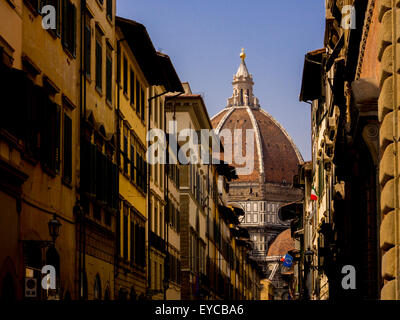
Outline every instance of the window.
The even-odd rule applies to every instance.
[[[246,214],[246,223],[251,223],[250,217],[251,219],[250,214]]]
[[[155,105],[155,116],[154,114],[155,120],[155,122],[158,126],[158,120],[159,108],[160,104],[159,102],[159,98],[157,98]]]
[[[134,105],[135,101],[135,89],[134,91],[135,85],[135,75],[133,70],[131,70],[130,73],[130,101],[131,105]]]
[[[63,176],[64,180],[68,183],[72,183],[72,121],[70,117],[66,114],[64,112],[64,122],[63,145]]]
[[[105,214],[105,223],[107,226],[111,226],[112,215],[110,211],[106,211]]]
[[[124,57],[123,60],[123,91],[126,95],[128,91],[128,63],[126,57]]]
[[[141,120],[143,120],[144,122],[145,116],[145,94],[143,89],[141,89],[141,112],[140,110],[141,114]]]
[[[99,275],[97,274],[95,278],[94,287],[94,300],[101,300],[101,283]]]
[[[106,100],[110,103],[112,103],[112,53],[110,48],[107,48],[106,65]]]
[[[159,235],[162,239],[163,237],[163,230],[164,220],[163,211],[161,207],[160,206],[159,219],[159,232],[160,230]]]
[[[84,31],[84,46],[85,53],[84,51],[85,61],[85,71],[87,76],[90,77],[91,73],[91,33],[90,20],[86,15],[86,23]]]
[[[129,162],[128,155],[128,138],[127,134],[128,131],[126,127],[124,127],[123,142],[123,152],[124,162],[123,160],[124,165],[123,169],[125,174],[128,174],[128,160]]]
[[[47,97],[44,107],[41,122],[42,120],[41,140],[40,144],[41,148],[41,152],[42,164],[44,168],[50,170],[54,174],[58,173],[60,168],[60,107],[52,101]]]
[[[135,225],[133,221],[131,221],[130,224],[130,260],[133,263],[135,260],[135,248],[136,250],[135,241]],[[131,215],[132,217],[132,212]]]
[[[127,205],[125,204],[124,203],[123,220],[123,258],[127,260],[128,258],[128,221],[129,209]]]
[[[140,111],[140,94],[141,88],[139,80],[136,80],[136,111],[139,115]]]
[[[96,37],[96,87],[100,92],[102,89],[102,58],[103,60],[102,53],[102,37],[99,31],[100,30],[97,30]]]
[[[135,157],[134,137],[131,133],[131,139],[130,137],[131,144],[130,149],[131,159],[130,157],[131,167],[131,179],[133,182],[135,178],[134,175],[134,171],[135,165],[134,161]]]
[[[97,205],[93,205],[93,215],[94,219],[97,219],[95,220],[101,221],[101,208],[98,206]]]
[[[68,0],[62,0],[62,42],[64,47],[75,57],[76,51],[76,9],[74,5]]]
[[[154,233],[158,234],[158,210],[157,205],[155,205],[154,212]]]
[[[60,37],[60,11],[61,13],[60,6],[60,1],[62,0],[42,0],[41,3],[40,14],[42,9],[42,8],[47,5],[51,5],[55,8],[56,16],[56,28],[55,32],[58,37]],[[35,1],[39,4],[36,5],[40,5],[40,1]],[[49,29],[49,31],[54,31],[51,29]]]
[[[106,4],[106,8],[107,16],[112,22],[113,18],[113,0],[107,0]]]
[[[160,262],[159,269],[159,280],[158,285],[160,290],[161,290],[163,286],[162,285],[162,281],[164,277],[163,274],[163,266]]]

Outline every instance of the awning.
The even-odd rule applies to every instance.
[[[237,179],[238,177],[236,173],[236,169],[225,162],[223,162],[221,161],[220,163],[216,164],[217,169],[217,173],[220,175],[225,176],[225,178],[229,181]]]
[[[299,202],[294,202],[281,206],[278,211],[278,216],[280,220],[285,221],[293,219],[303,214],[303,202],[301,201],[297,201]]]
[[[300,101],[311,101],[315,100],[319,98],[321,94],[322,84],[322,61],[325,54],[325,48],[313,51],[306,54],[305,59],[303,72],[302,85],[300,95]]]
[[[218,205],[218,210],[221,215],[221,216],[227,223],[237,225],[239,224],[239,222],[238,218],[235,214],[233,210],[228,207],[222,205]]]

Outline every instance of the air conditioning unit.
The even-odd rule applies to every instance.
[[[35,278],[25,278],[25,297],[30,298],[36,298],[37,296],[37,279]]]

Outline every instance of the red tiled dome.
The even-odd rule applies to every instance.
[[[272,244],[269,248],[267,255],[268,256],[280,256],[284,255],[289,252],[287,251],[293,250],[295,249],[295,245],[294,240],[291,236],[291,231],[292,230],[288,229],[278,235]]]
[[[248,175],[239,175],[239,179],[234,182],[259,182],[261,176],[265,177],[263,182],[280,183],[292,183],[293,177],[298,172],[298,166],[303,160],[297,148],[290,137],[280,124],[269,114],[260,108],[254,107],[239,107],[233,106],[224,109],[212,118],[212,125],[219,132],[224,129],[232,130],[237,129],[245,130],[248,129],[254,129],[256,136],[255,146],[253,155],[246,155],[254,157],[254,171]],[[246,132],[242,131],[243,140],[242,151],[244,155],[246,148]],[[233,166],[240,167],[234,163]]]

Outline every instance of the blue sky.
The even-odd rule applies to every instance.
[[[261,106],[281,123],[292,137],[306,161],[311,159],[310,105],[298,102],[305,53],[323,47],[324,23],[324,0],[289,0],[285,1],[261,0],[239,1],[235,0],[206,0],[200,1],[188,0],[117,0],[117,15],[137,21],[145,25],[156,49],[168,54],[171,58],[182,82],[188,81],[194,93],[203,93],[210,117],[226,106],[226,99],[232,95],[231,80],[240,63],[239,53],[244,46],[247,55],[246,64],[255,81],[254,92],[259,99]]]

